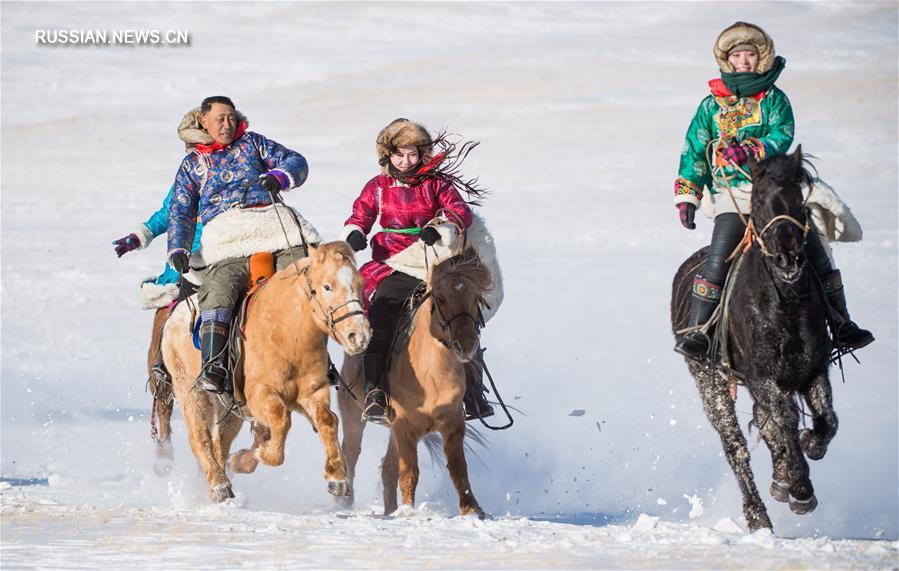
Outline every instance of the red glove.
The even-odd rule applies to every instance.
[[[679,213],[680,222],[684,228],[691,230],[696,228],[694,220],[695,216],[696,206],[691,203],[684,202],[677,205]]]
[[[748,159],[747,151],[739,144],[735,141],[732,141],[729,147],[723,150],[722,155],[725,159],[737,165],[742,165],[746,163]]]

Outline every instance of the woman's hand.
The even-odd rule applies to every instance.
[[[174,269],[180,274],[185,274],[190,271],[189,260],[189,256],[183,252],[177,252],[171,256],[171,264]]]
[[[684,202],[677,205],[679,212],[680,221],[683,227],[687,229],[692,230],[696,228],[695,221],[694,223],[696,206],[691,203]]]
[[[420,235],[420,240],[424,242],[428,246],[432,246],[440,239],[440,235],[438,231],[433,227],[429,226],[422,231]]]
[[[365,236],[359,230],[355,230],[347,236],[346,241],[355,252],[363,251],[366,247],[367,243]]]
[[[746,163],[748,159],[748,154],[745,148],[735,141],[732,141],[730,145],[722,151],[722,154],[725,159],[737,165],[742,165]]]
[[[136,234],[132,233],[127,236],[116,240],[112,242],[115,247],[115,252],[117,257],[121,257],[125,254],[139,248],[140,246],[140,242]]]

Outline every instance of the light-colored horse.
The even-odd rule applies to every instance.
[[[291,412],[299,412],[306,416],[319,435],[325,452],[324,476],[333,495],[348,494],[345,468],[337,438],[338,418],[330,409],[327,342],[329,336],[342,345],[348,354],[357,354],[364,350],[370,337],[369,323],[362,313],[361,297],[362,283],[353,254],[345,242],[333,242],[317,247],[310,246],[309,255],[275,274],[253,299],[244,327],[243,354],[236,371],[243,376],[243,390],[246,402],[241,412],[252,416],[255,439],[252,449],[238,451],[232,459],[232,468],[238,472],[252,472],[259,461],[271,466],[283,464],[285,439],[291,424]],[[164,330],[163,347],[165,363],[172,375],[174,390],[188,429],[190,446],[207,476],[212,501],[222,501],[234,495],[225,469],[231,444],[241,428],[241,418],[226,413],[220,399],[194,386],[202,361],[191,340],[192,310],[182,302],[169,319]]]
[[[479,349],[481,320],[480,305],[484,295],[492,286],[490,272],[482,263],[473,248],[433,266],[428,282],[428,290],[414,317],[414,329],[407,345],[398,352],[389,371],[390,402],[397,414],[390,428],[391,438],[381,469],[385,515],[397,509],[397,484],[401,492],[403,505],[413,506],[419,475],[417,447],[419,440],[436,431],[442,436],[449,474],[459,496],[459,510],[464,515],[474,513],[484,515],[471,489],[463,445],[465,430],[462,401],[466,386],[464,365],[474,357]],[[343,423],[343,452],[347,465],[351,495],[342,503],[351,505],[356,462],[360,454],[364,425],[361,421],[362,382],[353,382],[353,397],[345,389],[338,392],[338,402]],[[342,371],[344,380],[361,379],[361,357],[347,355]]]

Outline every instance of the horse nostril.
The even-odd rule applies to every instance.
[[[451,344],[452,349],[456,355],[461,355],[463,354],[463,350],[461,345],[458,341],[454,340],[453,340]]]
[[[357,334],[354,332],[352,332],[348,334],[347,339],[350,344],[356,344],[356,342]]]

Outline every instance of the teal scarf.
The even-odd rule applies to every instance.
[[[731,93],[739,97],[752,96],[769,89],[775,83],[785,66],[785,60],[782,56],[777,56],[774,61],[772,68],[768,71],[764,73],[747,72],[721,73],[721,77],[725,85]]]

